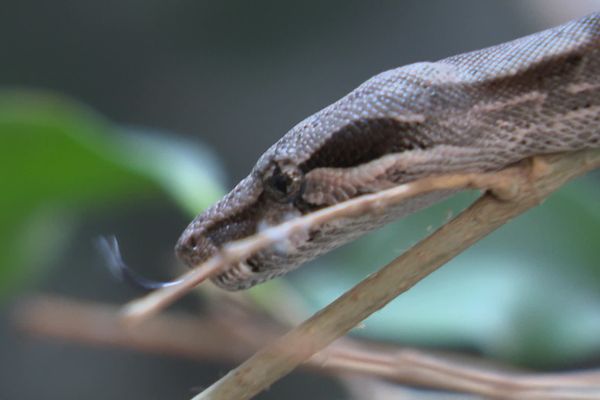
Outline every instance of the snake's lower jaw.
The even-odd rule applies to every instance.
[[[216,285],[223,289],[233,291],[247,289],[271,278],[270,274],[261,273],[257,271],[257,267],[254,265],[250,265],[248,261],[242,261],[229,266],[226,270],[211,279]]]

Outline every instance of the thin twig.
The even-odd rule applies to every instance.
[[[369,374],[405,384],[435,389],[481,395],[487,398],[504,399],[536,400],[595,399],[600,398],[600,371],[591,372],[534,374],[504,370],[498,366],[484,367],[467,358],[457,359],[447,355],[437,355],[410,349],[392,352],[378,352],[368,348],[363,349],[333,344],[325,350],[312,357],[309,362],[314,362],[314,358],[329,357],[325,367],[342,371]]]
[[[123,347],[160,354],[172,355],[200,360],[228,361],[235,362],[251,353],[248,344],[239,341],[211,318],[200,319],[179,313],[172,312],[168,315],[155,318],[145,322],[143,329],[132,329],[119,322],[117,306],[72,300],[53,296],[40,296],[20,303],[13,312],[14,320],[18,328],[31,334],[53,337],[95,345]]]
[[[500,188],[500,192],[484,195],[466,210],[398,258],[354,287],[324,309],[279,339],[270,344],[194,398],[194,400],[238,400],[249,399],[291,371],[297,366],[347,332],[366,318],[468,247],[511,219],[543,201],[548,195],[573,178],[600,166],[600,149],[538,157],[492,175],[492,188]],[[498,199],[497,193],[501,194],[502,200]]]
[[[280,331],[256,315],[250,315],[246,318],[239,318],[239,314],[221,316],[216,320],[210,317],[199,319],[180,314],[168,313],[146,322],[143,329],[131,330],[119,323],[115,306],[87,303],[52,297],[40,297],[29,300],[16,309],[15,315],[19,327],[29,333],[66,339],[96,345],[120,346],[150,352],[180,356],[192,359],[236,362],[249,354],[257,347],[276,337]],[[418,350],[344,339],[336,342],[307,361],[305,366],[319,372],[360,374],[369,377],[377,377],[413,386],[475,394],[496,398],[505,398],[507,393],[516,398],[527,400],[542,398],[549,400],[571,398],[582,398],[583,393],[600,393],[600,370],[559,373],[539,374],[510,370],[498,365],[482,364],[481,360],[470,357],[457,357],[451,354]],[[234,330],[218,321],[224,318],[237,325]],[[239,335],[240,330],[248,335]]]
[[[273,244],[284,241],[298,232],[304,232],[329,222],[370,212],[374,213],[383,212],[389,207],[417,196],[436,191],[495,188],[498,196],[510,196],[515,188],[510,180],[503,179],[496,173],[467,173],[432,177],[397,186],[374,194],[364,195],[320,210],[264,230],[250,237],[227,244],[216,255],[177,279],[181,283],[157,290],[124,306],[122,313],[124,322],[133,325],[155,314],[188,292],[203,281],[221,271],[227,266],[242,260],[257,252]]]

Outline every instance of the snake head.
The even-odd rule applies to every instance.
[[[179,259],[191,268],[199,265],[215,254],[221,246],[229,242],[248,237],[267,227],[276,225],[298,216],[309,209],[302,201],[303,173],[288,160],[277,160],[262,158],[249,176],[244,179],[227,195],[192,221],[178,240],[175,251]],[[212,278],[213,282],[223,288],[230,290],[244,289],[284,273],[292,266],[298,264],[293,255],[293,250],[289,246],[284,250],[280,245],[263,250],[236,264],[228,266],[225,271]]]
[[[273,226],[302,215],[377,189],[376,185],[363,185],[365,180],[378,181],[373,171],[385,171],[378,167],[368,168],[369,163],[376,162],[387,154],[427,147],[426,140],[414,130],[424,121],[423,117],[407,110],[398,110],[398,104],[388,102],[390,82],[402,80],[402,76],[392,72],[386,72],[368,81],[340,100],[299,123],[263,154],[249,175],[221,200],[194,219],[184,231],[176,246],[176,255],[190,267],[196,267],[213,255],[226,243],[253,235],[265,227]],[[314,229],[286,239],[286,246],[271,246],[226,269],[211,280],[220,287],[231,290],[245,289],[264,281],[286,273],[304,263],[381,225],[385,217],[368,219],[365,215]]]

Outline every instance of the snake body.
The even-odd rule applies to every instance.
[[[224,243],[251,235],[259,229],[361,195],[427,176],[452,172],[493,171],[528,157],[553,152],[567,152],[600,147],[600,12],[551,29],[496,46],[451,57],[435,62],[420,62],[378,74],[335,103],[300,122],[262,155],[248,176],[220,201],[193,220],[182,235],[176,247],[177,256],[190,266],[196,266],[216,252]],[[313,258],[384,224],[446,197],[449,193],[437,192],[408,201],[377,216],[369,215],[341,220],[318,228],[295,240],[291,249],[267,249],[228,269],[213,279],[216,284],[230,290],[243,289],[287,272]]]

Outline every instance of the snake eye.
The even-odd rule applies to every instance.
[[[303,174],[298,168],[291,166],[283,166],[275,165],[270,176],[265,179],[265,190],[272,196],[274,200],[281,202],[288,202],[297,197],[301,190],[302,186]]]

